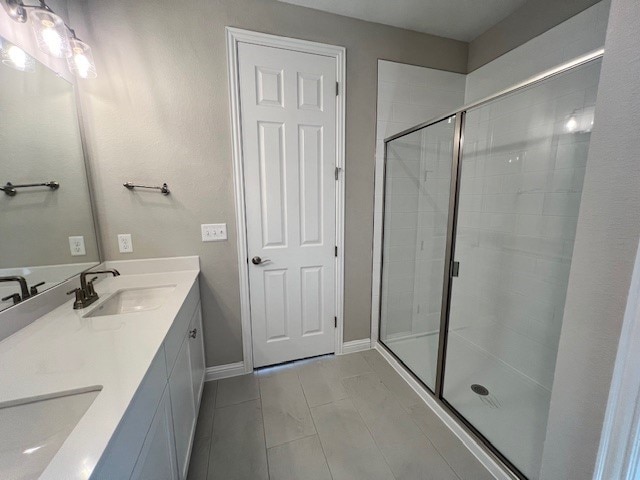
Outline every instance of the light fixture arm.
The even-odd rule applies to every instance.
[[[11,18],[20,23],[26,23],[28,18],[26,9],[40,9],[56,14],[46,3],[45,0],[39,0],[39,5],[27,5],[21,0],[2,0],[2,3],[5,9]],[[80,40],[76,35],[75,30],[70,27],[65,21],[64,23],[65,27],[70,33],[72,39]]]

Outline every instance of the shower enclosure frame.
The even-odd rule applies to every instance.
[[[534,85],[603,57],[605,50],[601,48],[581,56],[489,96],[390,136],[384,139],[384,152],[382,196],[382,229],[380,261],[381,259],[378,314],[378,337],[375,342],[402,365],[406,372],[420,384],[432,398],[457,420],[472,436],[478,439],[483,450],[505,468],[509,474],[520,480],[529,479],[507,458],[473,425],[444,398],[443,391],[451,300],[451,291],[454,274],[454,267],[460,186],[460,163],[464,147],[464,124],[467,111],[523,89]],[[441,311],[439,327],[438,350],[435,381],[435,386],[433,390],[405,364],[381,339],[384,261],[384,248],[387,162],[389,142],[451,118],[455,118],[448,211]]]

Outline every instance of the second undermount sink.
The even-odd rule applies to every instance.
[[[64,392],[42,397],[28,398],[0,404],[0,478],[5,479],[35,480],[40,476],[62,445],[99,394],[101,387],[95,386],[72,392]]]
[[[167,295],[175,289],[177,285],[167,285],[163,286],[135,288],[118,290],[90,312],[84,316],[85,318],[92,317],[124,314],[147,311],[157,309],[165,302]]]

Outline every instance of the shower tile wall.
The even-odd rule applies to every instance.
[[[383,174],[384,156],[384,138],[462,106],[464,99],[465,75],[381,60],[378,63],[377,142],[376,149],[375,206],[374,231],[374,259],[372,297],[372,313],[374,325],[373,337],[377,337],[379,305],[381,255]],[[386,333],[397,335],[410,334],[413,328],[414,288],[414,253],[419,226],[418,219],[418,199],[416,195],[410,198],[410,190],[403,190],[402,185],[407,183],[407,178],[395,180],[397,197],[392,200],[395,211],[394,219],[386,235],[393,235],[396,251],[402,250],[402,242],[411,246],[402,260],[392,267],[394,271],[394,283],[389,294],[393,297],[391,301],[397,305],[392,331]]]
[[[599,69],[599,63],[584,68],[585,73],[568,75],[543,88],[539,88],[505,98],[491,106],[471,110],[467,115],[461,179],[456,260],[460,261],[460,277],[455,279],[451,318],[451,331],[484,350],[546,389],[551,390],[563,312],[588,149],[590,133],[569,132],[566,125],[574,115],[590,124],[596,97]]]
[[[611,0],[603,0],[598,3],[524,44],[507,53],[467,75],[465,100],[467,104],[493,94],[508,87],[572,59],[603,47],[605,38]]]

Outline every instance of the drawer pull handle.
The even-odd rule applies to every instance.
[[[189,337],[195,339],[197,336],[197,329],[194,329],[189,332]]]

